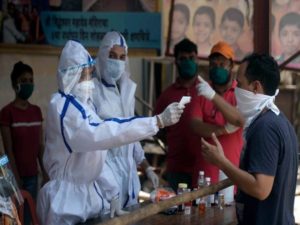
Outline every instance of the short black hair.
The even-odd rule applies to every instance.
[[[184,15],[187,22],[187,24],[189,24],[190,16],[190,12],[188,7],[184,4],[177,3],[179,4],[175,4],[173,9],[173,13],[175,11],[179,11]]]
[[[11,82],[12,86],[14,89],[17,88],[17,79],[25,73],[29,73],[33,75],[33,71],[31,67],[31,66],[28,65],[23,63],[24,62],[20,61],[16,63],[15,62],[13,69],[11,73]]]
[[[180,52],[189,52],[187,53],[196,52],[194,53],[198,54],[197,49],[197,45],[188,39],[186,38],[184,39],[175,45],[174,50],[174,54],[175,58],[177,58]]]
[[[275,59],[271,56],[267,54],[263,54],[253,53],[244,58],[241,63],[247,62],[249,62],[248,63],[245,74],[246,77],[249,82],[252,82],[256,80],[260,81],[264,89],[265,94],[270,96],[274,95],[279,85],[280,81],[280,72],[279,67]]]
[[[215,13],[213,9],[214,8],[212,8],[208,6],[202,6],[198,8],[194,14],[193,20],[193,24],[195,23],[195,19],[197,15],[201,15],[204,14],[208,15],[211,21],[213,28],[215,28]]]
[[[300,14],[295,12],[292,12],[288,13],[283,16],[282,17],[279,24],[279,32],[287,25],[294,25],[298,27],[300,30]]]
[[[240,9],[234,8],[228,8],[224,13],[221,20],[221,24],[223,24],[225,20],[228,20],[237,22],[242,29],[244,26],[244,16]]]

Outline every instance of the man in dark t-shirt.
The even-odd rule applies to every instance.
[[[202,139],[202,153],[205,159],[219,167],[239,188],[236,201],[237,214],[239,225],[295,225],[295,220],[293,214],[294,201],[298,166],[298,159],[297,155],[298,149],[297,137],[291,124],[279,110],[274,103],[275,98],[280,79],[280,75],[278,66],[275,60],[268,55],[252,54],[244,59],[239,68],[237,76],[238,86],[235,91],[237,102],[237,106],[240,111],[245,117],[244,136],[245,138],[244,149],[242,153],[240,168],[235,167],[224,155],[222,147],[213,133],[212,137],[216,145],[213,145]]]
[[[293,211],[297,171],[297,138],[295,134],[294,129],[285,117],[281,112],[277,117],[273,112],[269,110],[262,114],[252,123],[248,129],[246,136],[247,141],[244,154],[241,160],[240,168],[252,174],[265,174],[274,177],[274,181],[271,193],[265,200],[261,201],[240,190],[237,196],[237,201],[238,211],[243,215],[237,214],[243,222],[242,224],[266,224],[270,225],[277,224],[295,224],[293,215]]]

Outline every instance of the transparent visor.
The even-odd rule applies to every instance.
[[[24,201],[16,181],[13,173],[7,156],[5,155],[4,155],[0,157],[0,213],[1,213],[12,216],[13,219],[14,211],[15,209],[14,204],[19,204],[19,205],[23,204]]]
[[[62,73],[75,73],[79,71],[79,70],[83,70],[85,68],[93,67],[95,64],[95,60],[91,59],[90,59],[88,63],[77,65],[62,69],[59,69],[59,72]]]
[[[91,79],[92,75],[92,73],[94,70],[95,61],[93,60],[88,63],[71,67],[69,67],[65,69],[59,70],[59,71],[63,85],[63,91],[68,94],[74,87],[77,83],[83,80],[86,80]]]

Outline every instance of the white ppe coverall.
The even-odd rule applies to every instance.
[[[113,148],[136,141],[155,134],[158,130],[156,117],[140,118],[114,118],[103,121],[98,116],[87,104],[81,102],[72,92],[73,87],[77,84],[81,76],[81,72],[85,66],[90,66],[90,56],[81,44],[75,41],[68,41],[63,49],[61,54],[57,76],[58,80],[59,91],[52,96],[48,109],[46,124],[46,137],[44,158],[43,159],[45,168],[51,180],[43,186],[38,196],[37,207],[37,211],[41,224],[46,225],[52,225],[75,224],[100,215],[101,211],[110,206],[104,205],[104,202],[99,185],[105,187],[105,183],[101,184],[96,182],[102,170],[107,152],[107,149]]]
[[[130,79],[130,74],[127,56],[125,62],[125,66],[118,79],[113,78],[117,76],[112,71],[116,70],[107,62],[111,60],[109,58],[109,53],[114,44],[125,48],[126,54],[128,49],[124,38],[119,32],[113,31],[107,33],[101,41],[95,64],[97,73],[98,83],[93,94],[95,104],[97,107],[97,113],[101,119],[106,119],[112,117],[134,117],[136,84]],[[116,182],[115,186],[119,186],[118,190],[112,188],[103,192],[104,196],[108,201],[118,193],[122,207],[127,207],[136,204],[139,192],[141,187],[137,171],[137,166],[145,159],[144,152],[140,143],[138,142],[133,143],[113,148],[109,151],[108,151],[105,163],[105,167],[110,168],[112,171],[105,170],[107,174],[101,174],[103,180],[103,176],[109,176],[113,175],[114,180],[109,178],[110,182]],[[119,64],[121,60],[117,60]]]

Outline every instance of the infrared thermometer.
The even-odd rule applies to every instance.
[[[179,104],[184,106],[186,104],[190,102],[191,101],[191,97],[189,96],[183,96],[180,101]]]

